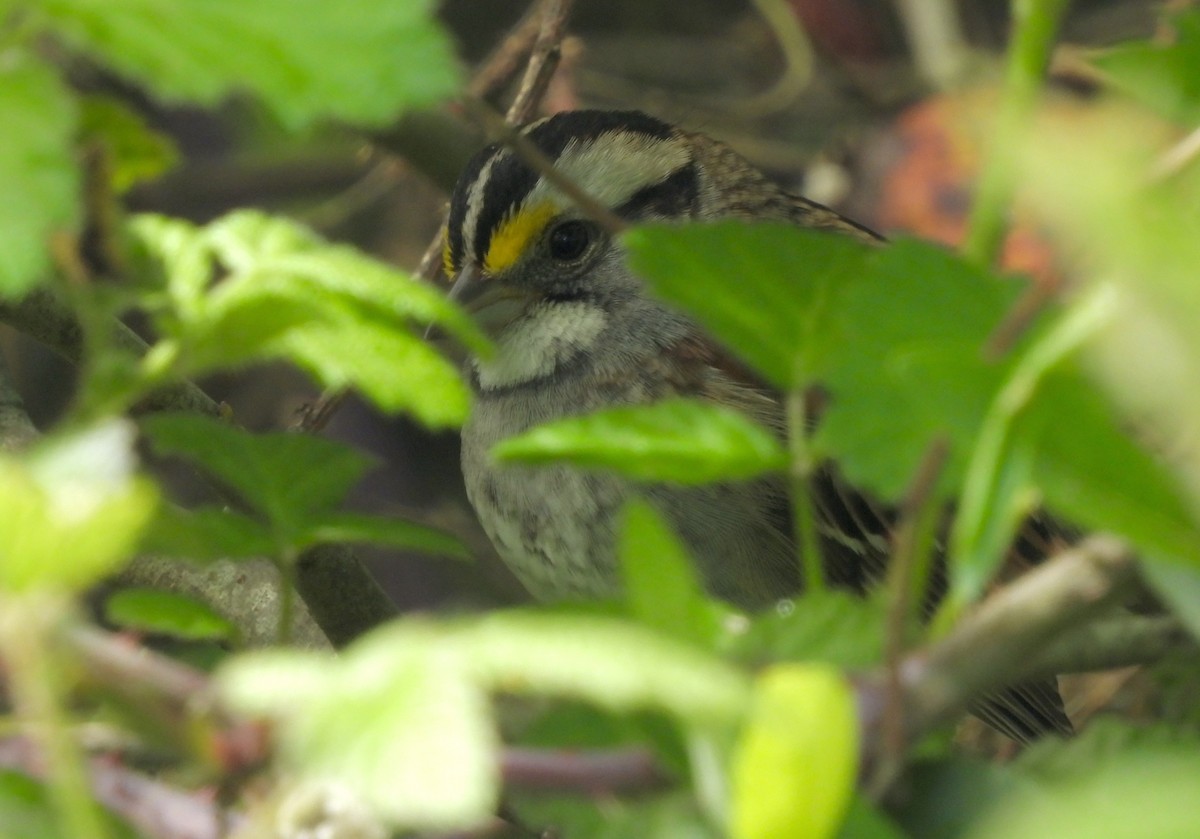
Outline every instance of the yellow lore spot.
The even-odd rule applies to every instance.
[[[489,275],[496,276],[515,264],[533,239],[537,237],[550,221],[558,212],[558,208],[550,202],[543,202],[532,206],[523,208],[500,223],[493,233],[484,262],[484,269]]]

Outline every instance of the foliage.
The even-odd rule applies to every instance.
[[[418,279],[279,216],[243,209],[203,224],[149,214],[112,220],[117,277],[82,276],[76,263],[97,194],[110,198],[171,166],[176,154],[128,102],[79,95],[71,66],[101,67],[157,101],[207,107],[243,96],[291,133],[338,121],[374,129],[461,88],[449,41],[425,1],[203,0],[10,0],[0,3],[0,186],[11,199],[0,210],[0,299],[42,294],[74,312],[82,331],[82,380],[68,415],[36,447],[0,456],[0,660],[14,717],[46,756],[46,779],[0,774],[0,833],[22,836],[134,835],[96,810],[72,722],[102,702],[118,706],[132,733],[159,748],[166,729],[173,780],[215,771],[224,791],[240,789],[229,740],[207,739],[193,699],[164,711],[178,669],[105,683],[78,647],[86,594],[142,551],[198,563],[266,558],[282,571],[280,639],[289,631],[291,578],[310,548],[360,541],[461,558],[459,541],[420,524],[347,512],[341,505],[370,464],[360,453],[312,435],[244,432],[226,418],[158,413],[133,424],[123,416],[168,384],[272,360],[294,364],[325,388],[353,387],[376,405],[436,429],[459,426],[470,411],[465,383],[419,333],[432,325],[475,354],[488,354],[488,341],[465,313]],[[633,265],[662,297],[690,313],[794,406],[818,387],[828,403],[812,431],[793,415],[790,436],[708,403],[671,401],[563,420],[501,443],[492,454],[503,462],[618,471],[641,482],[704,483],[785,474],[800,488],[824,460],[887,506],[903,503],[927,454],[940,440],[950,454],[916,517],[954,507],[954,524],[911,547],[921,563],[944,545],[950,586],[939,621],[913,631],[914,644],[951,632],[992,583],[1024,517],[1039,509],[1079,527],[1117,533],[1140,551],[1150,582],[1193,633],[1200,627],[1200,463],[1192,436],[1200,421],[1196,214],[1200,168],[1171,158],[1171,145],[1196,114],[1200,13],[1172,18],[1173,40],[1122,45],[1096,60],[1117,96],[1024,122],[998,163],[1047,230],[1069,246],[1075,289],[1045,295],[1035,317],[1022,319],[1033,287],[927,243],[901,238],[883,248],[789,225],[643,225],[623,234]],[[897,577],[878,598],[817,590],[747,616],[705,594],[679,538],[645,501],[626,506],[618,553],[625,590],[619,603],[441,618],[411,617],[379,627],[339,654],[279,648],[248,652],[220,607],[175,593],[127,589],[106,600],[105,620],[139,633],[228,645],[216,676],[182,679],[211,690],[221,721],[268,720],[280,774],[350,798],[396,830],[478,830],[504,797],[527,823],[560,825],[568,836],[812,837],[1186,835],[1199,770],[1193,735],[1181,723],[1139,732],[1124,724],[1098,725],[1072,743],[1047,742],[1007,767],[979,762],[933,744],[915,766],[880,747],[906,773],[907,797],[880,807],[855,784],[879,708],[861,708],[862,688],[895,661],[889,634],[920,623],[920,606]],[[556,750],[642,748],[671,775],[667,788],[604,802],[510,794],[502,767],[508,743]],[[181,509],[138,462],[137,430],[154,456],[185,459],[217,487],[223,502]],[[141,355],[113,335],[112,317],[133,312],[147,319],[155,339]],[[101,145],[112,160],[106,176],[82,171],[80,150]],[[1050,16],[1020,2],[1028,24],[1047,42]]]

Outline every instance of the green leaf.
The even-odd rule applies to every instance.
[[[45,440],[22,460],[0,458],[0,590],[21,591],[36,588],[83,590],[111,572],[130,557],[158,502],[157,492],[149,482],[134,476],[133,429],[127,422],[115,420],[65,436]]]
[[[172,592],[142,588],[129,588],[117,591],[105,600],[105,617],[109,622],[125,628],[189,640],[232,640],[239,634],[236,626],[206,603],[195,598]]]
[[[36,284],[49,268],[48,246],[50,236],[58,230],[67,231],[76,223],[79,177],[72,143],[76,125],[76,111],[72,97],[51,68],[21,51],[4,50],[0,64],[0,121],[4,125],[0,153],[0,194],[6,196],[0,206],[0,297],[16,297]]]
[[[8,839],[66,839],[60,828],[60,823],[53,796],[45,784],[24,774],[6,769],[0,769],[0,835]],[[139,839],[142,835],[127,824],[106,811],[101,812],[106,837],[113,839]]]
[[[58,35],[167,99],[214,105],[235,91],[256,94],[288,127],[298,128],[325,117],[378,125],[394,120],[404,109],[436,103],[458,90],[459,76],[450,41],[431,14],[432,3],[421,0],[345,0],[334,5],[320,0],[125,0],[116,8],[104,0],[42,0],[38,7]]]
[[[902,828],[915,839],[962,839],[976,822],[1010,796],[1025,788],[1034,786],[1033,782],[1008,767],[962,757],[954,757],[946,760],[917,762],[906,775],[907,793],[890,812]]]
[[[555,797],[543,795],[518,795],[510,801],[506,794],[506,802],[511,805],[523,824],[536,827],[552,826],[553,835],[581,839],[721,839],[722,835],[702,814],[691,796],[686,793],[675,792],[651,797],[614,797],[605,800],[603,806],[597,806],[594,802],[573,797]]]
[[[182,414],[145,417],[141,424],[159,452],[185,457],[199,464],[233,488],[267,518],[278,539],[294,547],[296,539],[307,530],[314,514],[326,512],[339,503],[370,462],[363,455],[335,442],[306,435],[286,433],[253,434],[239,430],[226,423],[197,415]]]
[[[626,506],[618,551],[626,603],[631,614],[641,622],[666,634],[707,645],[715,638],[730,610],[706,597],[687,551],[659,514],[646,501],[634,500]]]
[[[870,803],[861,795],[856,794],[852,799],[840,831],[837,835],[841,839],[904,839],[907,835],[875,806]],[[917,834],[923,839],[933,839],[926,834]]]
[[[435,644],[383,648],[366,637],[336,657],[278,651],[239,656],[218,673],[218,685],[231,707],[244,713],[265,714],[280,721],[275,732],[283,759],[300,776],[332,788],[367,805],[398,826],[432,830],[463,829],[486,820],[494,811],[499,792],[496,736],[484,694],[466,678],[454,655],[439,654]]]
[[[1153,40],[1139,40],[1117,45],[1095,56],[1093,61],[1104,73],[1109,84],[1181,125],[1193,125],[1200,117],[1200,11],[1189,9],[1172,16],[1169,23],[1175,37],[1168,40],[1157,34]]]
[[[695,484],[721,479],[748,478],[786,466],[786,455],[775,436],[736,410],[709,403],[672,399],[645,406],[620,407],[549,423],[496,445],[492,455],[500,462],[542,463],[565,460],[581,467],[611,469],[641,480]]]
[[[1200,639],[1200,569],[1190,566],[1182,566],[1171,562],[1150,560],[1145,562],[1140,570],[1142,575],[1168,607],[1172,613],[1180,619],[1194,638]]]
[[[836,836],[852,799],[858,760],[857,715],[853,692],[841,672],[821,665],[786,664],[771,667],[758,678],[749,717],[733,756],[731,775],[733,807],[730,832],[734,839],[821,839]]]
[[[519,690],[530,695],[551,695],[582,699],[612,711],[659,709],[696,725],[728,725],[739,718],[749,701],[749,686],[743,673],[716,658],[644,628],[620,621],[576,615],[562,615],[515,611],[491,614],[465,629],[457,641],[481,682],[494,690]]]
[[[1021,773],[1038,781],[998,800],[986,816],[965,834],[972,839],[988,839],[1017,836],[1027,839],[1067,839],[1102,836],[1108,839],[1133,839],[1137,837],[1189,837],[1195,834],[1195,797],[1200,771],[1200,753],[1195,735],[1181,736],[1179,729],[1163,728],[1140,732],[1123,723],[1116,725],[1102,725],[1073,740],[1048,744],[1020,763]]]
[[[435,529],[408,521],[350,513],[336,512],[323,514],[300,539],[301,544],[307,545],[325,543],[366,543],[466,559],[469,553],[458,539]]]
[[[985,343],[1021,290],[1018,282],[999,280],[973,267],[938,246],[913,240],[899,240],[875,252],[863,275],[843,286],[839,303],[829,317],[841,322],[839,347],[830,353],[829,370],[823,379],[832,393],[831,404],[818,432],[819,444],[835,455],[846,478],[888,499],[900,498],[934,436],[942,433],[952,442],[941,488],[956,487],[983,417],[1011,359],[1004,364],[988,363],[982,354]]]
[[[280,336],[275,343],[278,354],[293,361],[327,387],[354,386],[384,411],[406,410],[430,429],[460,426],[468,414],[470,397],[457,369],[422,340],[360,308],[348,306],[342,309],[327,309],[324,313],[327,319]]]
[[[277,554],[280,548],[268,527],[241,513],[216,507],[203,507],[192,510],[186,510],[164,503],[143,537],[141,551],[200,562],[240,558],[268,557]]]
[[[137,183],[155,179],[177,164],[179,156],[177,148],[167,136],[150,128],[141,116],[120,100],[102,95],[93,95],[82,99],[80,131],[85,141],[100,142],[107,153],[111,187],[120,196]]]
[[[870,247],[848,237],[799,229],[790,225],[725,222],[689,226],[649,225],[624,234],[633,269],[650,281],[658,293],[695,315],[714,334],[782,389],[802,388],[813,382],[827,365],[826,354],[836,340],[836,325],[826,318],[831,297],[840,285],[861,275]]]
[[[738,658],[752,663],[785,660],[819,661],[845,668],[863,668],[875,665],[882,659],[882,645],[886,627],[886,604],[882,598],[863,599],[845,591],[808,592],[794,601],[783,601],[775,609],[753,616],[749,622],[729,633],[725,641],[727,651]]]
[[[469,394],[455,367],[415,334],[413,328],[436,324],[477,353],[487,355],[491,346],[469,317],[430,285],[342,246],[330,245],[297,223],[252,211],[238,211],[201,228],[157,217],[139,217],[131,227],[151,256],[157,256],[166,270],[171,309],[159,312],[158,327],[174,340],[177,376],[269,358],[283,358],[300,365],[326,387],[355,387],[386,411],[407,410],[431,428],[458,425],[466,418]],[[212,286],[218,267],[225,274]]]

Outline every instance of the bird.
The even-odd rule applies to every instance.
[[[489,454],[496,443],[544,423],[611,407],[641,405],[679,396],[736,409],[782,436],[785,424],[782,396],[684,313],[655,297],[630,267],[618,237],[561,188],[567,181],[623,223],[712,221],[785,222],[885,247],[882,236],[827,207],[786,191],[726,144],[637,110],[575,110],[552,115],[523,127],[518,136],[553,166],[554,177],[508,143],[497,143],[480,150],[465,167],[450,198],[442,259],[452,298],[471,312],[494,343],[494,355],[467,359],[465,373],[475,401],[462,431],[461,463],[468,500],[501,558],[536,600],[553,602],[617,597],[622,584],[615,550],[622,507],[634,496],[644,497],[674,528],[694,560],[698,576],[711,595],[748,611],[764,608],[801,590],[786,484],[781,476],[695,486],[638,484],[612,473],[567,466],[498,466]],[[863,593],[885,570],[896,513],[847,484],[828,463],[811,479],[823,567],[830,582]],[[1042,682],[1011,688],[972,709],[987,722],[1020,741],[1071,729],[1055,685]]]

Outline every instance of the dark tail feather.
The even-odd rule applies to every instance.
[[[969,707],[971,712],[989,725],[1019,742],[1027,743],[1047,734],[1055,734],[1066,736],[1073,734],[1073,727],[1065,711],[1055,678],[1023,683],[983,697]]]

